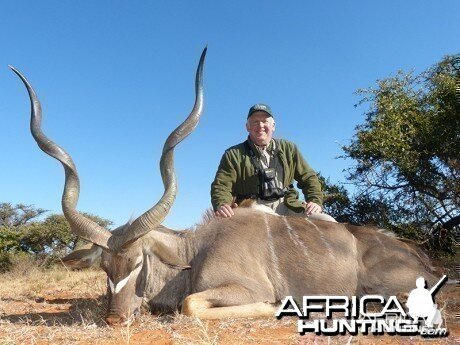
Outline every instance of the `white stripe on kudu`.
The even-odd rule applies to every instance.
[[[109,277],[109,284],[112,294],[116,294],[120,292],[124,287],[127,283],[132,275],[136,278],[142,268],[142,266],[139,266],[128,275],[128,276],[121,280],[116,284],[115,285]]]

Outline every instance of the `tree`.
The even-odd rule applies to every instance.
[[[17,227],[23,225],[36,218],[40,216],[47,211],[30,205],[19,204],[13,207],[10,203],[0,203],[0,227]]]
[[[20,233],[19,244],[22,251],[29,252],[35,254],[45,254],[62,255],[66,254],[70,251],[74,250],[78,243],[83,241],[71,232],[70,226],[63,215],[51,214],[42,221],[32,222],[20,228]],[[86,216],[94,221],[104,228],[108,228],[113,222],[97,216],[86,213],[82,213]]]
[[[19,253],[24,253],[32,255],[36,257],[51,257],[66,254],[75,248],[77,244],[83,241],[73,234],[64,216],[52,214],[41,220],[39,218],[47,211],[33,206],[20,204],[13,206],[9,203],[0,203],[0,271],[6,271],[11,263],[10,256]],[[84,215],[97,223],[104,228],[108,228],[113,222],[91,214],[84,213]]]
[[[323,190],[325,195],[324,204],[324,208],[325,212],[333,217],[339,222],[348,223],[356,225],[373,225],[384,228],[389,228],[393,226],[390,218],[393,214],[390,210],[390,202],[380,195],[375,196],[371,195],[361,194],[351,196],[346,188],[342,185],[333,184],[329,181],[320,176],[320,180],[323,186]]]
[[[359,192],[351,196],[347,189],[342,185],[332,184],[330,181],[320,177],[325,195],[323,207],[326,213],[330,215],[340,222],[356,225],[370,225],[385,229],[393,230],[398,236],[411,239],[424,244],[431,249],[439,250],[442,246],[438,239],[435,238],[436,230],[429,233],[421,232],[419,225],[412,222],[405,222],[404,219],[408,219],[409,215],[407,209],[400,209],[392,202],[391,198],[380,193],[375,193],[371,194]],[[449,243],[441,251],[449,253],[452,252],[453,239],[452,236],[446,239],[443,239],[442,244]],[[436,239],[437,241],[433,246]]]
[[[460,76],[455,64],[455,57],[447,56],[439,63],[418,75],[411,73],[398,72],[396,76],[377,81],[379,87],[358,90],[357,94],[362,98],[358,105],[368,104],[365,114],[366,118],[364,124],[357,126],[355,134],[349,145],[343,147],[344,157],[352,159],[356,164],[347,171],[347,179],[358,188],[356,194],[352,199],[347,194],[349,211],[356,211],[360,203],[370,210],[377,208],[384,214],[379,222],[397,229],[419,229],[422,235],[447,234],[452,237],[454,230],[460,226],[460,115],[456,89]]]

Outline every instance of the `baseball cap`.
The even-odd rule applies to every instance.
[[[274,117],[271,108],[267,105],[259,103],[254,105],[249,109],[249,111],[247,117],[248,119],[254,112],[261,111],[262,111],[266,113],[271,117]]]

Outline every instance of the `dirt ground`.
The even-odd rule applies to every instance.
[[[0,344],[186,344],[374,344],[460,344],[460,287],[451,286],[443,289],[446,299],[440,305],[449,333],[449,337],[436,339],[413,336],[374,336],[368,335],[316,336],[312,334],[301,336],[297,333],[297,320],[293,316],[276,320],[275,318],[213,321],[202,321],[180,315],[153,316],[145,312],[136,324],[129,327],[115,328],[107,326],[103,320],[106,306],[105,291],[105,274],[98,270],[71,272],[61,268],[43,271],[23,264],[11,272],[0,275]]]

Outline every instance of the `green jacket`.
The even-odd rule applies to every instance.
[[[255,169],[252,163],[248,152],[243,142],[227,149],[222,157],[219,167],[214,180],[211,186],[211,200],[214,211],[224,204],[232,204],[233,198],[249,195],[254,195],[258,194],[258,177],[255,173]],[[323,196],[321,189],[321,185],[315,172],[303,158],[296,145],[286,140],[280,139],[274,139],[276,143],[277,152],[284,169],[284,186],[290,186],[295,179],[298,183],[298,188],[302,190],[306,201],[312,201],[322,206]],[[291,186],[285,196],[284,201],[287,207],[296,212],[303,212],[304,208],[296,190]],[[252,149],[256,156],[260,154],[257,149]],[[273,146],[273,139],[268,148],[269,152]]]

